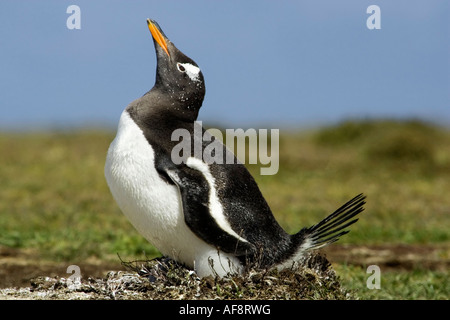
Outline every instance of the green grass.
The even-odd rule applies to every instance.
[[[0,178],[2,182],[0,193],[0,244],[18,248],[30,247],[37,248],[47,257],[58,261],[70,259],[82,259],[94,256],[101,258],[114,257],[116,252],[126,253],[131,255],[146,252],[154,255],[158,252],[139,235],[122,215],[112,198],[106,185],[103,173],[105,154],[113,135],[102,132],[56,132],[54,133],[19,134],[3,134],[0,138],[1,161]]]
[[[367,287],[367,280],[371,273],[367,273],[365,268],[354,266],[344,265],[334,267],[341,280],[341,285],[348,290],[355,296],[361,299],[370,300],[398,300],[402,299],[419,300],[446,300],[449,298],[450,278],[447,272],[419,269],[408,271],[385,271],[381,270],[380,279],[380,289],[372,288]]]
[[[347,135],[342,133],[349,124],[345,123],[313,132],[282,137],[280,144],[280,172],[272,177],[255,175],[267,199],[281,224],[291,232],[295,232],[299,226],[313,224],[355,195],[362,192],[368,196],[366,210],[352,232],[343,240],[350,243],[419,243],[449,242],[450,238],[449,226],[450,218],[450,169],[450,133],[422,123],[381,121],[380,122],[352,123],[362,133]],[[364,133],[364,126],[370,128]]]
[[[348,121],[337,125],[306,132],[280,132],[280,170],[273,176],[259,176],[259,167],[253,164],[249,167],[279,222],[288,232],[293,233],[303,227],[316,223],[352,197],[362,192],[368,195],[366,209],[350,233],[341,239],[339,243],[370,244],[393,243],[424,244],[450,243],[450,131],[417,121]],[[104,178],[103,169],[107,149],[114,136],[113,132],[89,130],[28,133],[0,133],[0,245],[18,248],[34,248],[45,258],[57,261],[73,261],[94,257],[105,260],[117,260],[117,252],[124,260],[141,258],[144,252],[148,257],[158,256],[158,251],[138,234],[122,214],[111,197]],[[443,293],[434,289],[443,276],[424,272],[415,274],[386,274],[386,280],[410,283],[413,287],[423,279],[428,279],[431,286],[420,290],[419,297],[433,297],[433,289],[438,297]],[[415,297],[406,284],[404,289],[395,285],[396,292],[379,291],[370,293],[366,297],[381,298],[405,295]],[[349,268],[348,273],[357,278]],[[407,277],[411,282],[406,282],[402,277]]]

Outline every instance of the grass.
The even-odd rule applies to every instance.
[[[380,277],[380,289],[375,288],[371,289],[367,287],[367,280],[370,275],[365,270],[367,269],[356,266],[343,265],[335,267],[336,273],[340,275],[341,281],[341,285],[358,297],[365,299],[388,300],[396,299],[427,300],[433,299],[436,300],[448,300],[449,296],[450,280],[448,272],[427,270],[422,268],[409,271],[393,271],[381,272]]]
[[[450,131],[417,120],[405,121],[348,121],[332,126],[306,132],[280,132],[280,170],[274,176],[261,176],[257,165],[248,165],[280,224],[290,233],[317,222],[353,196],[363,191],[368,197],[365,211],[350,233],[341,239],[339,243],[368,244],[398,243],[415,244],[450,243],[450,138]],[[77,261],[93,257],[109,261],[117,259],[117,252],[125,260],[133,260],[142,256],[155,257],[159,255],[158,251],[136,232],[117,207],[108,190],[103,174],[103,168],[107,149],[114,136],[113,132],[90,130],[27,133],[0,133],[0,245],[17,248],[34,248],[45,258],[55,261]],[[397,285],[386,291],[362,291],[362,297],[375,298],[406,297],[440,298],[446,293],[438,290],[439,282],[446,279],[445,274],[422,271],[410,274],[400,273],[386,274],[386,281],[405,284]],[[350,267],[338,269],[344,278],[355,282],[361,272]],[[422,280],[429,284],[416,295],[412,291]],[[349,287],[359,288],[354,282],[348,282]],[[363,271],[361,277],[368,277]]]
[[[138,291],[147,293],[149,298],[158,299],[180,299],[180,295],[185,299],[229,300],[233,299],[246,300],[275,300],[322,299],[332,300],[353,298],[351,293],[341,287],[338,277],[325,257],[321,255],[309,255],[303,259],[300,265],[280,271],[275,269],[265,270],[251,268],[241,275],[229,274],[221,278],[209,276],[200,279],[188,269],[168,259],[159,258],[149,261],[142,261],[124,262],[124,267],[150,280],[142,282],[143,286]],[[211,269],[215,269],[214,265],[210,264]]]
[[[278,174],[271,177],[255,175],[272,208],[281,224],[291,232],[295,232],[298,226],[316,223],[319,217],[324,217],[338,206],[361,191],[368,196],[366,210],[355,228],[344,241],[351,243],[424,243],[449,241],[450,200],[447,195],[450,191],[450,164],[449,133],[424,123],[381,121],[379,122],[350,122],[309,133],[284,136],[280,142],[280,170]],[[366,126],[370,129],[365,133],[347,135],[342,133],[349,125],[360,128],[355,132],[363,132],[362,128]]]

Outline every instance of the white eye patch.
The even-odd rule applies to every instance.
[[[180,72],[184,72],[188,75],[191,80],[196,82],[200,81],[199,75],[200,73],[200,68],[189,63],[177,63],[177,67]]]

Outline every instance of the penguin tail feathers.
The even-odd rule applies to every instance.
[[[337,241],[342,236],[348,233],[350,230],[343,230],[357,221],[359,219],[354,217],[364,210],[363,205],[364,207],[366,197],[361,193],[346,203],[320,222],[308,228],[304,228],[294,235],[295,242],[297,242],[297,252],[302,251],[316,249],[320,248]]]

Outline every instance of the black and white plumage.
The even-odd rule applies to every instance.
[[[365,197],[360,194],[321,222],[309,228],[304,228],[294,235],[287,234],[277,222],[253,178],[243,164],[236,159],[234,164],[208,164],[195,156],[194,150],[185,159],[184,163],[174,164],[171,159],[171,151],[178,142],[170,139],[175,129],[186,129],[194,136],[194,125],[205,94],[204,76],[196,63],[177,49],[154,20],[146,20],[154,41],[157,59],[156,81],[154,87],[142,97],[130,103],[121,115],[117,134],[108,151],[105,169],[105,175],[112,194],[121,209],[138,231],[164,255],[195,269],[200,277],[212,274],[224,275],[230,272],[240,272],[250,263],[257,262],[260,267],[289,267],[304,255],[307,250],[319,248],[333,242],[346,233],[343,229],[357,221],[356,215],[362,211]],[[223,145],[223,158],[235,156]],[[205,138],[202,143],[204,149],[207,144]],[[212,271],[210,260],[215,267]]]

